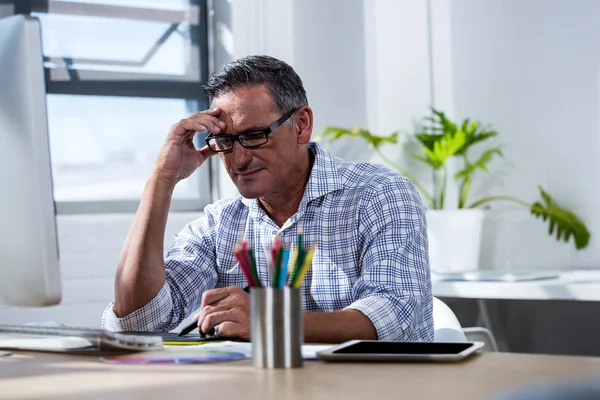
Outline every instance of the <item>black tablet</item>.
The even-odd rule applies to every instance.
[[[449,362],[460,361],[473,354],[485,344],[481,342],[398,342],[382,341],[352,340],[317,353],[318,358],[324,361],[418,361],[441,362]]]

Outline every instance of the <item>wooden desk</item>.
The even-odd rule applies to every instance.
[[[398,363],[382,364],[353,363],[343,364],[332,364],[313,361],[305,362],[304,368],[293,370],[258,370],[251,367],[248,361],[207,365],[137,366],[107,365],[92,357],[29,353],[21,353],[0,359],[0,398],[21,399],[27,398],[46,399],[161,399],[182,400],[206,398],[211,399],[324,399],[339,398],[344,400],[381,398],[466,399],[485,399],[492,395],[536,382],[589,378],[600,376],[600,358],[496,353],[484,353],[459,364],[402,364]]]

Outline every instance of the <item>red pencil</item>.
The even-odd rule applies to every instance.
[[[247,261],[243,255],[244,252],[239,249],[240,248],[234,247],[234,255],[238,261],[241,269],[248,282],[249,286],[256,286],[256,282],[255,284],[250,267],[247,263]]]

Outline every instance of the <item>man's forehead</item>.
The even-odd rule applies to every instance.
[[[222,111],[219,118],[227,123],[227,132],[232,133],[243,131],[249,128],[260,126],[266,126],[272,123],[273,116],[276,116],[272,99],[268,91],[263,86],[255,86],[253,87],[243,88],[223,94],[213,99],[211,107],[220,107]]]

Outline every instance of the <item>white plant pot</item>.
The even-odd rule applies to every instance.
[[[426,215],[428,227],[429,253],[431,271],[436,273],[470,271],[478,270],[479,262],[484,211],[480,209],[456,209],[454,210],[428,210]]]

